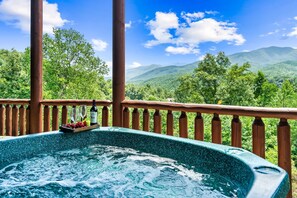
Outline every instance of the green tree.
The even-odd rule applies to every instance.
[[[289,82],[291,81],[285,80],[282,84],[282,85],[279,91],[279,96],[280,102],[282,106],[283,107],[287,107],[291,106],[289,101],[292,100],[292,99],[294,96],[295,95],[293,85]]]
[[[223,79],[228,68],[231,64],[228,58],[223,52],[219,52],[217,56],[215,56],[210,54],[206,54],[205,58],[200,62],[199,63],[198,67],[194,71],[194,81],[193,85],[195,89],[199,91],[203,98],[205,103],[213,104],[217,103],[219,99],[217,95],[218,91],[218,88],[222,82]]]
[[[183,75],[185,76],[181,76],[178,80],[179,80],[179,85],[177,89],[175,91],[175,100],[178,102],[186,103],[190,102],[195,103],[201,103],[203,102],[203,98],[194,88],[193,82],[194,83],[192,75]]]
[[[29,74],[30,60],[30,52],[28,48],[27,48],[24,53],[16,51],[15,49],[9,50],[0,50],[0,90],[2,98],[30,98],[30,78]]]
[[[258,71],[257,75],[254,81],[254,92],[255,98],[258,98],[261,94],[262,96],[263,91],[262,87],[265,82],[267,82],[267,79],[262,71]]]
[[[75,99],[94,98],[103,99],[107,98],[106,93],[108,89],[104,76],[108,71],[107,64],[96,56],[91,44],[87,42],[82,34],[72,29],[54,29],[54,34],[52,38],[49,34],[45,34],[43,38],[44,66],[44,93],[45,97],[50,99],[57,98],[71,98]]]
[[[246,63],[241,66],[239,66],[236,64],[231,66],[227,71],[218,90],[218,95],[220,99],[221,99],[223,104],[234,105],[253,105],[255,102],[254,98],[253,85],[253,81],[255,77],[253,73],[249,71],[250,65],[249,63]]]

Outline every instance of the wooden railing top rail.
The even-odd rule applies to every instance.
[[[12,104],[19,105],[29,105],[30,101],[29,99],[0,99],[0,105]]]
[[[297,119],[297,108],[276,108],[256,107],[234,106],[224,105],[202,104],[190,104],[167,102],[149,101],[126,100],[122,102],[122,107],[139,108],[149,109],[170,110],[174,111],[195,112],[206,113],[211,114],[230,115],[247,116],[251,117],[272,118]]]
[[[92,104],[92,100],[80,100],[70,99],[67,99],[63,100],[44,100],[40,103],[43,105],[47,105],[52,106],[56,105],[57,106],[62,106],[64,105],[69,106],[82,105],[86,105],[91,106]],[[109,106],[113,103],[111,101],[107,100],[96,100],[96,105],[99,106]]]

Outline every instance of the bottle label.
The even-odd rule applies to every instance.
[[[89,114],[91,114],[90,118],[91,116],[91,123],[97,123],[97,112],[92,112]]]

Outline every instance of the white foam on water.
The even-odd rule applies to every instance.
[[[0,170],[0,197],[27,197],[31,196],[44,197],[66,197],[81,196],[104,197],[142,197],[146,196],[161,197],[244,197],[238,187],[229,181],[219,176],[213,175],[203,174],[193,168],[180,163],[175,160],[147,153],[143,153],[133,149],[110,146],[95,145],[84,148],[63,151],[52,154],[40,155],[36,157],[8,165]]]

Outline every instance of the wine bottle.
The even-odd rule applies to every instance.
[[[97,119],[98,113],[96,105],[95,100],[93,100],[93,104],[90,110],[90,116],[91,122],[90,120],[90,125],[94,125],[97,124]]]

